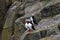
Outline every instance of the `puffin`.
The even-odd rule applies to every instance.
[[[26,19],[25,24],[26,29],[29,30],[35,30],[35,29],[30,19]]]

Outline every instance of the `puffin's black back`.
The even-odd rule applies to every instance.
[[[32,16],[34,24],[38,24],[36,18],[33,16]]]

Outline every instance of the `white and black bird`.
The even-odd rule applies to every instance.
[[[35,30],[34,26],[32,25],[34,24],[32,24],[30,19],[26,19],[26,21],[25,26],[27,30]]]

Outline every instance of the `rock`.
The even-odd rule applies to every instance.
[[[25,13],[30,13],[34,12],[34,11],[39,9],[40,7],[40,2],[36,3],[35,5],[27,7],[26,9],[25,7]],[[39,5],[39,6],[38,7],[38,5]]]
[[[58,26],[59,32],[60,30],[60,24],[59,22]]]
[[[56,4],[49,6],[45,8],[41,11],[42,15],[41,13],[42,17],[51,17],[60,13],[60,9],[59,11],[60,7],[60,5],[59,7],[60,3],[56,3]]]
[[[36,32],[38,33],[29,34],[28,33],[24,39],[25,40],[39,40],[40,36],[40,32]]]
[[[6,6],[11,6],[12,2],[12,0],[6,0]]]
[[[60,40],[60,35],[52,35],[54,36],[46,37],[39,40]]]

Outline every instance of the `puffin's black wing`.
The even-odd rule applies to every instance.
[[[36,18],[33,16],[32,16],[34,24],[38,24]]]

